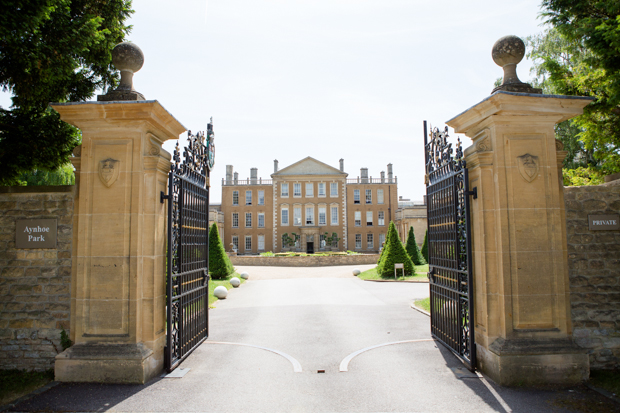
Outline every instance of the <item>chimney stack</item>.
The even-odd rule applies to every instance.
[[[360,170],[361,182],[367,184],[368,182],[368,168],[361,168]]]
[[[274,173],[278,172],[278,160],[276,160],[278,159],[274,160]]]
[[[237,185],[238,183],[238,172],[234,172],[234,176],[233,181],[234,185]]]
[[[385,171],[381,171],[381,183],[385,183]]]
[[[226,165],[226,185],[231,185],[232,183],[233,169],[233,165]]]
[[[393,183],[393,174],[392,165],[391,163],[387,165],[388,175],[388,183]]]
[[[253,185],[257,184],[257,168],[251,168],[250,173],[250,183]]]
[[[341,158],[339,161],[340,163],[340,171],[343,172],[344,172],[344,159]]]

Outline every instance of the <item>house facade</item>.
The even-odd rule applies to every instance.
[[[378,252],[385,239],[389,222],[394,219],[398,205],[397,180],[392,173],[392,165],[388,164],[388,175],[381,171],[380,179],[369,177],[367,168],[361,168],[359,177],[348,180],[348,175],[344,170],[344,161],[340,159],[340,168],[335,168],[311,157],[307,157],[283,169],[278,169],[278,162],[274,160],[274,172],[268,181],[258,177],[256,168],[252,168],[249,179],[239,180],[231,165],[227,166],[226,177],[222,182],[222,196],[221,209],[224,219],[224,243],[227,250],[236,250],[238,254],[256,254],[264,252],[300,251],[304,252],[339,251]]]

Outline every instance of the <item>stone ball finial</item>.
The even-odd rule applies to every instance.
[[[502,67],[504,72],[503,81],[501,85],[492,90],[492,94],[499,90],[522,93],[542,93],[541,89],[532,88],[532,86],[519,80],[516,70],[517,64],[521,62],[525,54],[525,45],[522,39],[513,35],[508,35],[497,40],[493,46],[492,51],[492,59],[498,66]]]
[[[129,42],[124,42],[116,45],[112,51],[112,62],[117,69],[121,71],[130,71],[134,73],[140,70],[144,63],[144,55],[141,49],[133,43]]]
[[[119,86],[115,90],[110,90],[107,94],[98,96],[98,101],[111,101],[140,100],[145,100],[144,96],[140,93],[136,91],[133,85],[133,79],[134,73],[140,70],[144,63],[144,55],[142,51],[136,44],[129,42],[124,42],[116,45],[112,51],[112,63],[121,73],[121,78]]]

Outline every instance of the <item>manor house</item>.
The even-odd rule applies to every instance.
[[[256,254],[266,251],[280,252],[287,251],[317,252],[330,250],[341,251],[377,252],[385,240],[389,222],[394,219],[398,207],[397,178],[393,176],[392,165],[387,164],[387,177],[383,171],[378,178],[369,177],[367,168],[361,168],[359,178],[347,179],[348,175],[344,170],[344,160],[340,158],[340,169],[335,168],[311,157],[307,157],[283,169],[278,169],[278,160],[274,161],[274,172],[269,180],[258,178],[257,168],[251,168],[249,179],[240,180],[232,165],[226,165],[226,178],[222,180],[222,195],[221,210],[224,220],[223,240],[226,250],[235,250],[240,254]]]

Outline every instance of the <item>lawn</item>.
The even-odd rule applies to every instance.
[[[414,306],[423,310],[430,313],[430,297],[425,298],[420,300],[416,300],[414,303]]]
[[[218,286],[223,285],[229,290],[233,288],[229,281],[231,278],[235,277],[239,278],[242,284],[247,280],[242,279],[237,272],[230,275],[225,279],[220,279],[216,280],[212,279],[209,282],[209,307],[213,308],[213,304],[219,299],[213,295],[214,289]]]
[[[620,371],[614,370],[592,370],[590,373],[590,384],[595,387],[606,390],[611,393],[617,395],[615,396],[620,396]]]
[[[45,385],[54,380],[54,373],[52,369],[44,372],[27,372],[19,370],[0,370],[0,406],[7,404]]]
[[[427,280],[428,264],[424,264],[426,265],[415,266],[416,275],[403,277],[401,275],[397,278],[400,280]],[[363,272],[357,277],[363,280],[394,280],[394,277],[383,278],[378,275],[375,267],[369,270]]]

